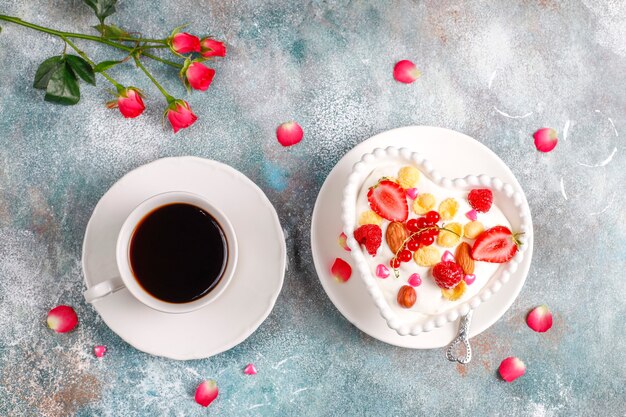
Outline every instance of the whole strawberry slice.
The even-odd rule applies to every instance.
[[[468,202],[472,208],[479,212],[488,212],[492,206],[493,200],[493,194],[491,190],[487,189],[472,189],[468,195]]]
[[[481,233],[476,239],[471,252],[471,256],[474,260],[495,263],[503,263],[509,261],[517,252],[518,248],[521,244],[518,239],[519,234],[513,234],[506,226],[495,226]]]
[[[383,179],[376,185],[370,188],[368,194],[368,199],[371,209],[379,215],[384,218],[391,221],[405,221],[408,216],[408,205],[405,190],[399,185],[392,181]]]
[[[375,256],[378,248],[381,246],[382,240],[382,231],[379,225],[368,224],[361,226],[355,230],[354,235],[355,240],[360,244],[365,245],[367,251],[370,255]]]
[[[448,289],[455,287],[463,279],[464,275],[463,269],[456,263],[452,261],[442,261],[435,265],[432,270],[432,274],[435,279],[436,284],[441,288]]]

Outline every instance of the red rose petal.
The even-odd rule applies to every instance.
[[[527,319],[527,323],[529,327],[533,330],[537,332],[545,332],[551,328],[553,320],[552,315],[550,311],[546,305],[542,305],[535,308],[528,314]]]
[[[510,382],[525,374],[526,366],[519,358],[515,357],[508,357],[502,361],[499,368],[499,372],[501,376],[505,381]]]
[[[413,82],[422,75],[417,68],[414,63],[408,60],[403,60],[396,63],[394,67],[393,74],[395,80],[400,82],[409,84]]]
[[[347,262],[340,258],[336,258],[331,268],[331,272],[336,279],[341,282],[346,282],[350,279],[352,272],[352,268]]]
[[[557,133],[554,129],[550,128],[542,128],[533,133],[534,141],[535,145],[538,150],[542,152],[549,152],[553,150],[556,146],[558,141]]]
[[[107,350],[106,346],[102,345],[96,345],[98,346],[94,346],[94,353],[97,358],[102,358],[105,354]]]
[[[298,143],[302,140],[304,134],[302,128],[298,123],[294,121],[290,121],[282,124],[278,127],[276,133],[278,142],[285,147],[294,145]]]
[[[195,395],[195,401],[204,407],[208,407],[218,396],[218,392],[217,383],[213,380],[206,380],[200,384],[197,388]]]
[[[338,239],[338,243],[341,248],[347,251],[351,251],[351,250],[347,245],[347,236],[346,234],[342,232],[339,236]]]
[[[255,367],[252,363],[251,363],[247,365],[244,370],[244,374],[249,375],[253,375],[257,374],[257,371]]]
[[[48,314],[47,319],[47,323],[50,328],[56,332],[61,333],[65,333],[70,331],[74,329],[78,322],[78,318],[73,308],[69,306],[65,305],[61,305],[52,309]]]

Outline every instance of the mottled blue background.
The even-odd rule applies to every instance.
[[[176,135],[160,125],[164,102],[146,78],[129,64],[110,71],[119,81],[146,89],[148,110],[137,120],[127,120],[103,106],[108,97],[106,81],[100,77],[96,88],[85,86],[78,106],[64,107],[43,103],[42,92],[30,87],[39,62],[63,49],[60,40],[10,24],[1,23],[0,46],[0,410],[1,416],[156,416],[225,415],[356,416],[419,415],[624,416],[625,361],[626,179],[626,6],[622,0],[539,1],[367,1],[121,1],[111,21],[150,36],[166,36],[173,27],[190,22],[189,31],[226,39],[229,57],[214,64],[217,74],[209,92],[185,95],[173,69],[146,61],[173,94],[187,98],[200,119],[193,127]],[[474,340],[475,360],[465,368],[447,363],[440,350],[414,351],[390,346],[366,336],[345,320],[326,297],[314,272],[309,245],[310,218],[316,195],[326,175],[342,155],[356,144],[383,130],[413,124],[435,125],[460,130],[490,147],[511,167],[527,193],[535,224],[535,253],[529,277],[517,301],[498,323]],[[275,205],[286,233],[291,267],[274,311],[254,335],[231,351],[206,360],[176,362],[139,353],[110,331],[82,298],[81,243],[90,213],[102,194],[127,171],[163,156],[194,155],[227,162],[257,182]],[[96,19],[80,0],[37,1],[1,0],[0,12],[65,30],[89,32]],[[66,335],[53,334],[45,325],[46,311],[60,303],[74,304],[80,317],[80,327]],[[554,328],[544,336],[530,331],[524,323],[526,311],[543,302],[555,312]],[[275,141],[275,126],[293,118],[305,128],[305,140],[294,148],[284,149]],[[511,384],[506,384],[495,375],[501,359],[516,354],[527,363],[527,375]],[[391,78],[393,64],[400,59],[412,59],[424,74],[414,85],[401,85]],[[216,378],[221,394],[208,410],[193,402],[194,388],[203,378]],[[550,155],[537,153],[530,134],[544,125],[558,130],[560,143]],[[81,42],[82,47],[97,60],[123,56],[102,46]],[[110,352],[100,361],[91,354],[93,344],[106,344]],[[255,362],[260,374],[250,378],[241,372],[246,363]]]

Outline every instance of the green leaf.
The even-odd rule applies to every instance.
[[[97,73],[105,71],[113,67],[114,66],[119,64],[123,62],[124,61],[102,61],[95,66],[94,71],[95,72]]]
[[[90,64],[85,60],[81,57],[74,55],[67,55],[66,60],[67,64],[72,68],[73,72],[86,82],[92,85],[96,85],[96,79],[94,70]]]
[[[93,26],[98,32],[102,34],[103,37],[108,38],[112,38],[114,39],[122,37],[127,37],[129,36],[128,32],[117,26],[112,24],[108,25],[102,24],[98,24],[100,25]]]
[[[64,60],[63,56],[55,56],[50,58],[49,58],[42,63],[40,65],[36,72],[33,87],[39,89],[45,90],[46,89],[51,76],[55,73],[58,68],[64,64]]]
[[[116,12],[115,5],[118,0],[83,0],[87,5],[93,9],[96,15],[103,25],[105,18],[111,15]]]
[[[80,98],[80,92],[78,82],[76,76],[73,72],[69,64],[66,63],[55,70],[50,78],[46,90],[46,94],[43,100],[54,103],[65,105],[73,105],[79,102]]]

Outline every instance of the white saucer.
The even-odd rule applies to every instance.
[[[469,174],[484,174],[498,178],[510,184],[523,195],[523,190],[511,171],[498,156],[485,146],[470,137],[455,131],[436,127],[412,126],[383,132],[361,143],[347,153],[330,172],[319,193],[312,216],[311,237],[312,252],[317,273],[321,283],[330,299],[344,317],[365,333],[381,341],[401,347],[424,349],[443,347],[453,341],[458,329],[458,322],[448,323],[441,327],[415,336],[400,336],[396,331],[389,328],[367,291],[364,283],[354,267],[352,279],[345,283],[339,283],[330,273],[330,267],[337,256],[352,264],[351,256],[338,246],[337,239],[342,230],[341,205],[343,190],[353,165],[366,153],[378,147],[383,148],[390,146],[405,147],[420,153],[432,163],[442,175],[449,177],[463,177]],[[498,320],[509,308],[521,290],[530,267],[533,249],[532,232],[528,239],[525,255],[516,272],[512,274],[510,280],[488,301],[482,304],[474,311],[470,331],[470,337],[478,335]],[[530,211],[524,195],[525,210]],[[532,231],[532,220],[529,227]]]
[[[234,347],[252,334],[270,313],[281,290],[285,273],[286,255],[285,239],[275,210],[261,189],[239,171],[218,162],[194,157],[177,157],[160,159],[131,171],[113,185],[99,201],[88,224],[83,244],[82,262],[86,286],[90,287],[116,275],[115,248],[117,235],[125,219],[133,208],[150,196],[168,191],[186,191],[198,194],[208,199],[229,217],[237,236],[239,248],[239,261],[232,281],[220,297],[209,305],[193,312],[184,314],[169,314],[156,311],[140,303],[125,289],[94,302],[93,306],[110,328],[135,348],[151,354],[181,360],[206,358]]]

